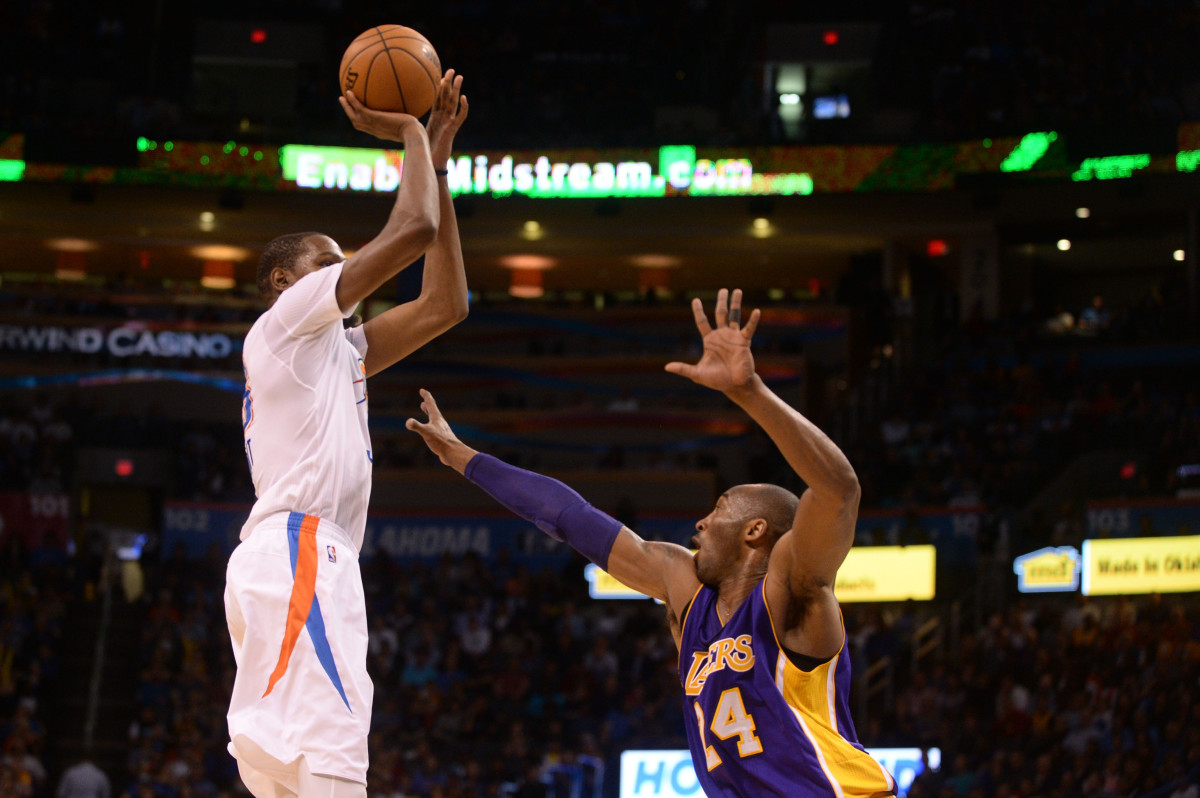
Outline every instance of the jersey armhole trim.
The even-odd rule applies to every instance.
[[[790,663],[802,672],[809,673],[826,664],[841,654],[845,648],[847,640],[844,617],[839,604],[839,616],[843,629],[843,642],[838,652],[827,658],[814,657],[794,651],[783,645],[775,628],[772,612],[765,592],[766,578],[764,577],[761,588],[764,607],[767,612],[772,634],[779,650],[784,653]]]
[[[704,586],[702,582],[697,588],[692,597],[685,607],[680,624],[680,641],[679,650],[677,653],[677,670],[682,670],[682,663],[683,649],[682,644],[685,634],[686,623],[695,604],[696,599]]]
[[[818,668],[832,661],[838,654],[832,656],[827,658],[818,658],[803,654],[781,646],[781,649],[789,661],[798,669],[809,674]]]

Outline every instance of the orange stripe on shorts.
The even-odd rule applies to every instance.
[[[263,697],[268,696],[287,670],[290,658],[300,633],[307,621],[315,593],[317,565],[317,549],[315,535],[320,518],[306,514],[300,528],[296,565],[284,637],[278,661]]]

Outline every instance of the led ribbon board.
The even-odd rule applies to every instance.
[[[1018,136],[947,143],[890,145],[702,147],[675,145],[652,148],[481,151],[459,154],[446,164],[452,192],[457,195],[522,196],[545,198],[798,195],[821,193],[930,192],[960,189],[963,176],[1004,175],[1017,180],[1074,181],[1125,179],[1145,174],[1194,174],[1200,165],[1200,122],[1179,125],[1176,152],[1118,154],[1073,161],[1062,136],[1051,130]],[[23,134],[0,137],[0,181],[53,182],[249,189],[266,191],[309,190],[356,192],[389,192],[398,184],[403,162],[402,150],[290,145],[281,147],[238,142],[154,141],[143,136],[129,142],[136,149],[137,166],[119,167],[73,163],[25,162]]]
[[[845,603],[914,600],[931,600],[935,594],[936,548],[932,545],[860,547],[851,550],[838,572],[835,584],[835,593],[839,601]],[[589,594],[596,599],[634,599],[647,597],[623,584],[595,565],[585,567],[585,577],[589,583]]]
[[[932,545],[914,545],[910,546],[876,546],[852,548],[837,574],[834,592],[839,602],[872,602],[933,599],[935,594],[936,548]]]
[[[16,182],[21,180],[24,174],[25,168],[25,163],[23,160],[11,159],[0,159],[0,182]]]
[[[1045,154],[1053,142],[1057,140],[1057,132],[1041,132],[1026,134],[999,166],[1000,172],[1014,172],[1029,171]]]
[[[1107,539],[1091,539],[1083,541],[1082,594],[1087,595],[1129,595],[1138,594],[1200,591],[1200,536]]]
[[[631,157],[605,159],[602,152],[592,151],[586,160],[569,151],[546,153],[483,153],[457,156],[446,164],[448,183],[453,195],[473,194],[500,197],[516,195],[545,198],[659,197],[671,195],[714,196],[769,194],[810,194],[814,183],[807,173],[756,173],[750,158],[698,158],[693,146],[666,146],[658,149],[656,161]],[[301,188],[335,190],[392,192],[397,188],[403,171],[403,151],[393,150],[287,145],[279,149],[283,178]]]
[[[1177,153],[1176,158],[1176,168],[1178,172],[1185,173],[1195,172],[1200,164],[1200,150],[1185,150]]]
[[[1151,154],[1134,154],[1109,156],[1085,159],[1071,176],[1072,180],[1077,182],[1086,181],[1094,179],[1098,180],[1121,179],[1131,177],[1135,171],[1145,169],[1151,165]]]

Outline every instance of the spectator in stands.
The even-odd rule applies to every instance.
[[[111,794],[110,782],[106,774],[92,762],[85,759],[70,767],[63,773],[55,793],[55,798],[110,798]]]
[[[1091,304],[1079,314],[1078,329],[1081,334],[1092,336],[1096,336],[1105,332],[1109,326],[1112,316],[1105,304],[1104,298],[1100,295],[1095,295],[1092,299]]]
[[[1135,611],[1129,602],[1112,601],[1101,613],[1093,601],[1075,609],[1065,610],[1061,601],[1043,605],[1029,626],[1020,614],[994,617],[985,634],[965,642],[956,666],[967,680],[968,700],[964,716],[942,716],[924,743],[942,746],[945,765],[940,773],[919,778],[910,796],[937,796],[945,784],[962,794],[979,787],[985,795],[1149,795],[1157,788],[1173,791],[1200,784],[1200,732],[1194,726],[1185,734],[1195,703],[1195,679],[1200,673],[1200,646],[1195,635],[1196,617],[1179,604],[1164,613],[1161,600],[1150,600]],[[990,718],[997,732],[976,740],[961,735],[961,724],[950,717]],[[916,680],[898,696],[896,711],[912,718],[920,705],[909,697],[921,689]],[[1016,756],[1033,763],[1031,785],[1022,785],[1028,766],[1013,767]],[[1160,640],[1188,640],[1183,649],[1161,645]],[[997,754],[1005,753],[1009,766],[1000,768]],[[1064,640],[1070,659],[1062,660]],[[1170,761],[1170,768],[1148,766]],[[889,721],[906,725],[904,716]]]

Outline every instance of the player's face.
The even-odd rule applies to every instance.
[[[304,239],[305,249],[294,262],[291,271],[292,283],[310,273],[347,260],[338,243],[326,235],[314,235]]]
[[[727,573],[735,569],[739,556],[741,525],[740,513],[736,512],[736,499],[728,492],[720,497],[710,514],[696,523],[697,534],[692,537],[692,546],[698,550],[694,557],[698,579],[705,585],[717,586]]]

